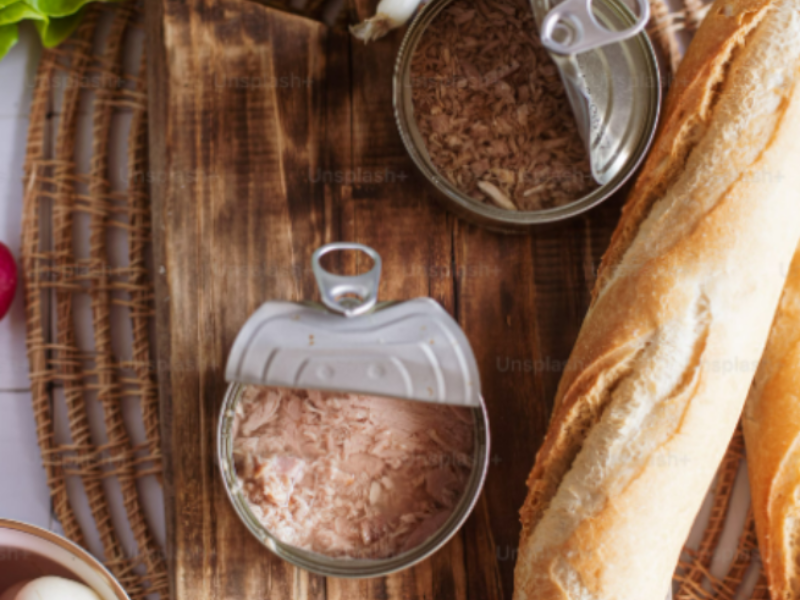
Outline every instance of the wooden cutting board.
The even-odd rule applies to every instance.
[[[391,75],[400,33],[366,47],[342,32],[244,0],[147,0],[152,172],[158,342],[166,469],[168,548],[174,596],[177,600],[266,598],[273,599],[510,599],[519,530],[518,511],[526,492],[525,481],[543,437],[557,384],[587,307],[596,268],[619,214],[619,198],[564,224],[543,226],[528,237],[494,234],[455,219],[437,204],[437,192],[416,172],[397,135],[391,103]],[[492,463],[483,496],[465,527],[443,550],[415,568],[384,578],[360,581],[326,579],[292,568],[259,545],[238,520],[226,498],[214,458],[217,415],[225,390],[224,363],[238,329],[261,303],[270,299],[318,299],[309,261],[315,247],[334,240],[354,240],[374,247],[385,261],[380,295],[384,300],[432,296],[457,318],[470,340],[479,363],[492,431]],[[371,14],[372,6],[358,0],[358,19]]]

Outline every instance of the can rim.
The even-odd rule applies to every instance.
[[[487,412],[482,395],[479,407],[468,407],[476,415],[475,424],[475,464],[466,488],[455,509],[448,519],[436,532],[420,545],[396,556],[384,559],[370,559],[336,558],[298,548],[279,540],[262,525],[249,508],[249,503],[241,492],[233,461],[233,443],[231,431],[235,406],[245,385],[233,381],[228,387],[222,404],[217,432],[217,453],[219,469],[227,496],[240,520],[260,543],[280,558],[296,566],[320,575],[340,578],[355,579],[383,576],[406,569],[429,557],[443,547],[461,528],[472,512],[482,492],[488,470],[490,451],[490,438]]]
[[[108,569],[95,557],[83,548],[65,537],[38,526],[12,519],[0,518],[0,529],[8,529],[31,535],[57,546],[74,556],[101,576],[119,600],[130,600],[129,596],[120,583]]]
[[[648,66],[655,90],[648,107],[645,130],[646,134],[640,136],[627,164],[611,181],[596,188],[588,194],[562,206],[532,211],[510,211],[474,200],[462,192],[442,176],[427,156],[427,149],[419,133],[413,111],[409,114],[404,105],[406,98],[404,79],[410,71],[412,59],[424,32],[443,9],[456,0],[431,0],[419,10],[404,35],[396,58],[393,79],[393,105],[396,124],[405,148],[415,165],[436,188],[458,215],[484,226],[503,231],[526,230],[536,225],[557,222],[582,214],[608,199],[631,178],[643,161],[652,144],[657,130],[662,100],[662,80],[658,60],[648,34],[644,31],[625,41],[638,43]],[[632,11],[620,0],[604,0],[608,6],[633,23],[637,19]],[[422,147],[414,140],[415,136],[421,140]]]

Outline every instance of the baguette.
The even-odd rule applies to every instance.
[[[786,268],[800,237],[800,0],[716,0],[694,38],[668,95],[657,139],[625,207],[599,271],[591,305],[557,391],[551,424],[528,480],[529,493],[521,510],[522,531],[515,573],[515,600],[664,600],[683,544],[737,424],[786,279]]]
[[[753,509],[763,565],[768,579],[771,598],[775,600],[800,600],[800,247],[793,260],[767,345],[746,403],[743,422]]]

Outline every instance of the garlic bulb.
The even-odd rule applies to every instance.
[[[376,40],[384,36],[391,30],[402,26],[409,20],[423,0],[381,0],[377,7],[375,15],[356,25],[350,27],[351,35],[366,42]]]

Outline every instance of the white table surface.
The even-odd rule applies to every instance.
[[[28,367],[25,349],[25,327],[22,290],[20,285],[9,314],[0,322],[0,456],[0,516],[24,521],[52,529],[55,524],[52,518],[48,489],[37,443],[29,388]],[[4,82],[0,89],[0,240],[19,258],[22,198],[22,171],[33,79],[39,55],[41,50],[32,27],[21,27],[20,41],[0,63],[0,81]]]
[[[0,323],[0,517],[20,520],[60,532],[60,528],[52,513],[48,490],[35,433],[25,349],[25,333],[22,291],[20,287],[10,312]],[[0,239],[19,257],[22,195],[22,172],[32,87],[37,63],[41,50],[32,27],[22,26],[19,44],[0,62],[0,194]],[[712,573],[718,577],[723,576],[734,556],[737,538],[750,500],[745,467],[737,479],[733,503],[724,537],[724,545],[729,551],[720,553],[712,566]],[[149,485],[146,491],[147,514],[156,531],[157,540],[164,542],[163,507],[159,488]],[[696,547],[703,526],[709,515],[710,506],[706,502],[688,542]],[[78,501],[76,508],[81,523],[91,529],[92,520],[84,503]],[[95,532],[86,531],[91,549],[100,555]],[[745,588],[737,597],[745,598],[750,596]],[[748,578],[750,589],[754,583],[754,571]],[[91,125],[85,118],[82,123],[84,129]],[[87,141],[91,136],[81,136]]]

